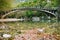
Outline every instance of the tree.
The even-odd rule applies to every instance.
[[[0,11],[4,11],[9,10],[12,8],[11,5],[11,3],[14,1],[12,0],[0,0]]]
[[[2,15],[6,13],[4,12],[12,9],[11,5],[14,0],[0,0],[0,19]]]
[[[29,0],[28,2],[20,3],[17,7],[36,7],[36,6],[44,6],[47,3],[43,2],[44,0],[33,0],[33,1],[31,1]],[[43,5],[41,5],[42,3]],[[43,2],[43,3],[42,2]]]

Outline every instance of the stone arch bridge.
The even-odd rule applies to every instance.
[[[45,9],[33,8],[17,8],[19,9],[15,9],[8,11],[4,16],[3,14],[2,19],[4,19],[4,17],[8,15],[14,13],[12,12],[17,12],[23,10],[29,10],[42,12],[52,15],[56,17],[57,17],[56,10],[51,10],[53,11]],[[15,20],[16,22],[17,20],[17,19],[14,19],[12,20],[11,21]],[[4,20],[0,20],[0,22],[2,21]],[[8,19],[7,20],[8,22]],[[6,21],[6,20],[5,19],[5,21]]]

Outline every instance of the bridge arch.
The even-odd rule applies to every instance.
[[[50,14],[56,17],[57,16],[53,13],[42,9],[36,8],[20,8],[18,9],[14,9],[8,12],[4,15],[3,14],[2,19],[6,16],[13,13],[14,12],[16,12],[24,10],[29,10],[36,11],[43,12],[49,14]]]

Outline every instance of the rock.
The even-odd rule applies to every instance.
[[[10,38],[12,36],[9,34],[3,34],[3,37],[6,38]]]

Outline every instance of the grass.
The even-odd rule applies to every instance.
[[[27,29],[36,28],[47,27],[48,25],[48,27],[54,24],[55,23],[48,23],[36,22],[17,22],[15,23],[5,23],[8,25],[13,28],[17,28],[22,30]]]
[[[55,23],[56,24],[52,23],[48,23],[36,22],[17,22],[15,23],[5,23],[11,28],[9,29],[21,30],[26,30],[36,28],[43,28],[43,27],[47,28],[52,27],[53,29],[53,27],[58,25]]]

